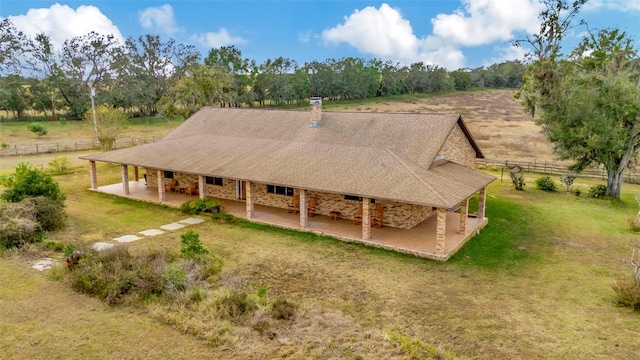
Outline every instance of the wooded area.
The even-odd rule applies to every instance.
[[[29,111],[56,118],[81,119],[90,106],[91,88],[95,90],[96,106],[103,104],[125,110],[129,116],[146,116],[165,113],[170,116],[180,115],[186,117],[202,106],[267,106],[304,103],[311,96],[320,96],[333,100],[348,100],[414,93],[429,93],[453,90],[464,90],[474,87],[497,88],[520,88],[526,66],[517,60],[480,68],[450,71],[437,65],[418,63],[407,65],[379,59],[365,59],[350,57],[298,64],[296,60],[280,57],[259,64],[254,60],[243,57],[240,50],[232,46],[211,49],[204,59],[194,46],[177,43],[174,39],[165,40],[155,34],[126,39],[126,44],[118,44],[112,36],[100,35],[94,32],[67,40],[61,49],[54,49],[50,40],[44,33],[32,38],[19,31],[7,18],[0,21],[0,109],[5,111],[4,117],[21,118]]]

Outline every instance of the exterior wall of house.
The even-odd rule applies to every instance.
[[[218,198],[225,199],[236,199],[236,181],[232,179],[223,179],[223,186],[209,184],[205,184],[205,196]]]
[[[223,186],[205,184],[205,196],[223,199],[236,199],[236,184],[235,180],[229,179],[223,179]],[[174,172],[174,179],[178,181],[178,186],[181,188],[185,188],[190,187],[191,182],[198,182],[198,177],[197,175]],[[147,176],[147,186],[149,187],[156,188],[158,183],[157,174],[156,169],[145,168],[145,172]],[[162,179],[162,183],[168,183],[168,179]]]
[[[380,205],[385,207],[383,223],[386,226],[408,229],[413,227],[425,220],[436,212],[431,207],[401,203],[389,201],[377,201],[376,205]],[[328,216],[329,212],[334,211],[339,211],[342,218],[351,220],[358,211],[360,202],[353,200],[345,200],[343,194],[338,194],[309,191],[308,198],[316,197],[317,201],[316,214]],[[289,204],[294,198],[290,196],[280,195],[267,193],[267,189],[266,184],[256,184],[255,189],[255,203],[263,205],[287,209]],[[372,215],[375,211],[375,205],[372,205]],[[298,189],[295,189],[294,194],[299,194]]]
[[[372,207],[371,213],[375,213],[375,205],[385,206],[383,225],[387,226],[408,229],[414,227],[436,213],[431,207],[389,201],[379,200]],[[343,219],[352,220],[358,211],[360,202],[353,200],[345,200],[343,194],[338,194],[309,191],[308,197],[317,197],[316,214],[328,216],[330,211],[339,211]],[[289,196],[267,193],[267,184],[257,183],[252,189],[255,204],[287,209],[294,197]],[[205,196],[225,199],[236,199],[236,180],[224,179],[223,186],[205,184]],[[198,181],[197,175],[185,174],[174,172],[174,179],[178,180],[179,187],[186,187],[193,181]],[[147,179],[147,186],[155,188],[157,184],[156,169],[146,169]],[[294,194],[299,194],[299,190],[295,189]]]
[[[474,169],[475,167],[475,151],[459,125],[456,125],[443,145],[443,146],[438,155],[452,162]]]

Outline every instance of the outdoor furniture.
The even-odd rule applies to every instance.
[[[336,220],[336,221],[340,219],[342,214],[341,213],[340,211],[337,211],[333,210],[335,211],[330,211],[328,215],[331,221],[332,220]]]
[[[317,205],[317,199],[316,197],[312,197],[309,199],[308,212],[308,216],[311,217],[315,216],[315,213]]]
[[[377,226],[375,227],[381,228],[383,225],[384,211],[384,206],[382,206],[378,205],[377,207],[376,205],[375,213],[373,217],[371,222],[372,226]]]
[[[363,211],[362,202],[361,204],[360,202],[358,211],[354,216],[354,220],[353,218],[354,224],[360,224],[362,223],[362,219]]]
[[[294,213],[299,213],[299,209],[300,199],[299,194],[295,194],[292,199],[292,200],[288,205],[288,211],[289,213],[296,212]]]
[[[196,195],[198,195],[199,194],[198,189],[198,182],[193,181],[192,183],[191,181],[191,185],[190,187],[185,189],[185,194],[189,196]]]
[[[177,180],[173,179],[168,183],[170,184],[165,185],[165,192],[177,192],[179,191],[178,187],[178,183]]]

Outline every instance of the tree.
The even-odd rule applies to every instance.
[[[169,116],[182,115],[183,118],[187,118],[204,106],[208,106],[215,105],[229,101],[230,95],[223,90],[231,87],[233,80],[230,74],[224,69],[219,67],[215,68],[203,65],[197,65],[190,68],[185,76],[182,78],[169,90],[168,95],[162,98],[159,105],[163,112]]]
[[[27,39],[26,35],[22,31],[18,31],[8,18],[0,19],[0,76],[4,72],[8,74],[16,74],[20,73],[21,67],[21,61],[20,61],[24,45]]]
[[[121,110],[116,108],[112,108],[105,105],[101,105],[95,109],[96,115],[96,122],[98,134],[98,140],[103,150],[108,151],[113,149],[116,141],[121,132],[128,127],[128,123],[125,113]],[[84,119],[86,122],[93,123],[93,113],[90,109],[84,114]]]
[[[525,108],[532,114],[537,114],[535,120],[549,140],[554,144],[554,151],[563,159],[571,159],[575,161],[571,168],[578,172],[589,166],[603,165],[607,172],[607,182],[606,195],[615,198],[619,198],[623,172],[640,146],[640,81],[638,53],[633,47],[633,39],[616,29],[604,29],[595,34],[589,33],[566,60],[538,61],[531,65],[527,72],[526,81],[520,93]]]

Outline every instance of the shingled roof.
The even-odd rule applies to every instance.
[[[455,163],[444,161],[434,161],[445,141],[456,125],[460,126],[475,150],[477,158],[483,156],[459,115],[408,114],[398,113],[323,112],[321,126],[310,128],[308,112],[283,110],[241,109],[204,107],[159,142],[82,157],[89,160],[125,164],[150,168],[280,185],[284,186],[448,208],[455,206],[496,178]]]

